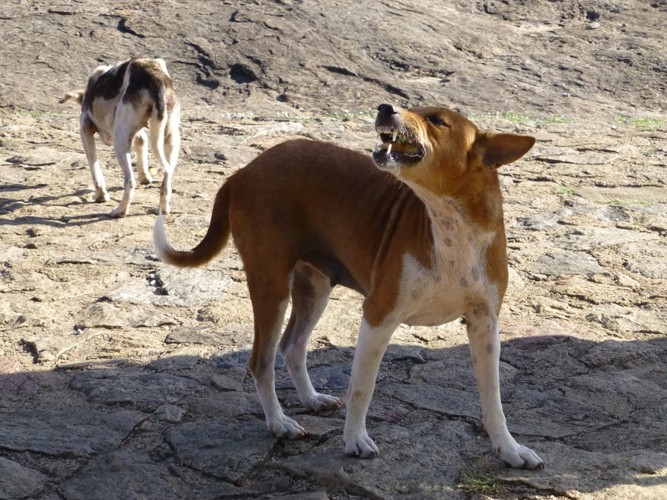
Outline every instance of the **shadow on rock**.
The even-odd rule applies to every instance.
[[[305,498],[393,498],[402,496],[464,498],[476,490],[467,481],[472,471],[492,480],[502,492],[559,495],[641,486],[654,497],[667,489],[667,423],[663,417],[667,400],[667,339],[625,342],[609,341],[598,343],[565,336],[543,336],[505,341],[501,357],[502,394],[509,427],[518,440],[536,449],[545,460],[546,470],[535,472],[507,470],[491,453],[488,438],[482,427],[477,393],[467,345],[438,351],[417,346],[391,346],[382,365],[369,415],[369,431],[381,449],[381,456],[373,461],[350,458],[343,454],[342,431],[345,409],[315,415],[302,410],[282,362],[277,367],[277,390],[285,409],[309,430],[309,437],[294,441],[276,440],[266,429],[253,383],[246,369],[248,351],[237,351],[205,358],[190,356],[165,357],[143,365],[115,361],[64,366],[54,371],[24,373],[9,357],[0,359],[0,498],[48,498],[56,492],[64,498],[273,498],[298,492]],[[353,349],[332,347],[316,350],[310,354],[310,372],[317,389],[344,397],[349,378]],[[188,343],[187,334],[179,342]]]

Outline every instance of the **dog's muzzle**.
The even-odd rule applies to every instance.
[[[383,168],[397,168],[420,162],[424,155],[424,149],[413,132],[404,122],[401,118],[401,112],[389,104],[380,104],[378,108],[378,112],[375,122],[375,127],[380,139],[381,143],[373,153],[373,159],[377,166]]]

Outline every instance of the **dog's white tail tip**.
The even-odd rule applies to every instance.
[[[153,242],[156,253],[159,259],[164,261],[167,259],[168,253],[171,248],[166,236],[164,221],[164,217],[160,209],[153,230]]]

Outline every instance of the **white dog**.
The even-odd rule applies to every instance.
[[[114,146],[115,153],[124,175],[124,192],[120,204],[111,213],[111,217],[123,217],[127,215],[135,190],[135,182],[131,165],[131,148],[133,141],[136,147],[139,182],[144,185],[149,185],[156,170],[149,171],[146,127],[150,132],[151,147],[163,170],[163,178],[160,197],[160,209],[162,213],[169,213],[173,173],[179,153],[180,141],[179,123],[180,119],[180,103],[164,60],[160,59],[139,59],[133,58],[112,66],[100,66],[95,69],[89,79],[85,90],[68,92],[60,102],[74,100],[81,105],[80,130],[83,145],[92,175],[96,193],[95,202],[108,202],[109,197],[96,152],[94,134],[98,133],[105,144]]]

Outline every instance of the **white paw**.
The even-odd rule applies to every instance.
[[[108,193],[104,192],[102,193],[97,193],[94,199],[94,202],[99,203],[103,203],[109,201],[110,197]]]
[[[285,438],[294,439],[302,437],[307,434],[306,430],[294,420],[284,415],[283,415],[278,419],[271,422],[267,422],[267,426],[270,432],[279,438]]]
[[[122,218],[126,216],[128,212],[128,208],[122,209],[121,207],[117,207],[117,208],[113,210],[109,213],[110,217],[115,218]]]
[[[158,213],[160,212],[165,215],[169,215],[170,213],[170,203],[167,202],[164,198],[165,197],[161,197],[159,205]]]
[[[365,434],[345,440],[345,451],[348,456],[358,456],[362,458],[375,458],[379,456],[379,449],[368,435],[364,433]]]
[[[544,464],[540,457],[531,449],[519,444],[503,449],[500,448],[496,449],[496,453],[499,458],[514,468],[523,469],[544,469]]]
[[[330,410],[334,410],[342,406],[342,401],[335,397],[324,394],[316,393],[314,396],[310,397],[305,401],[303,403],[307,408],[316,412],[326,411]]]
[[[152,177],[149,175],[150,176],[142,177],[140,176],[138,180],[139,180],[139,184],[140,184],[144,186],[150,186],[153,181]]]

